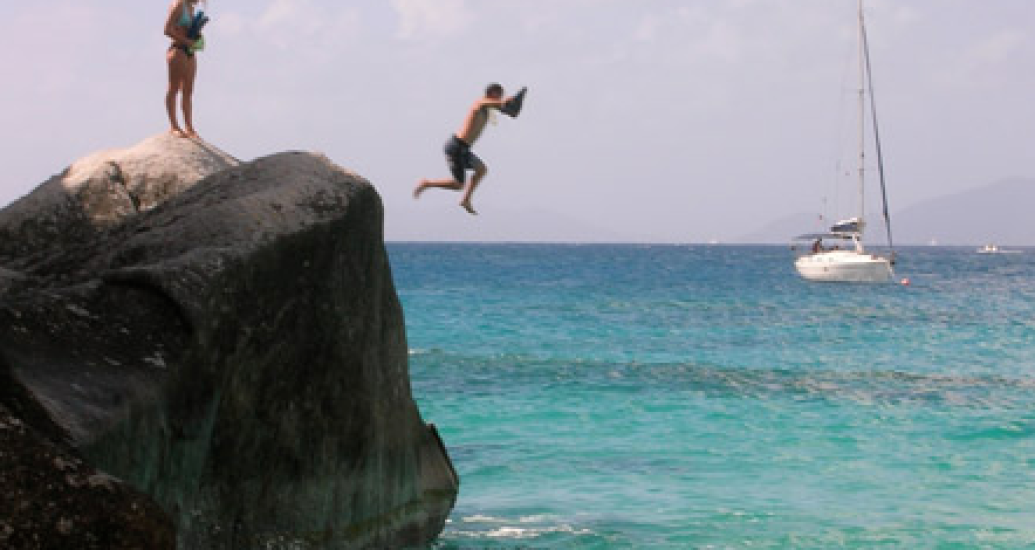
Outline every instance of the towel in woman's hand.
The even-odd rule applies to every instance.
[[[208,23],[210,19],[203,11],[199,11],[194,17],[186,35],[193,40],[197,40],[201,35],[202,28]]]
[[[192,20],[192,23],[187,33],[189,38],[195,41],[193,45],[190,49],[190,53],[203,50],[205,46],[204,38],[201,34],[202,28],[208,23],[210,19],[203,11],[199,11]]]

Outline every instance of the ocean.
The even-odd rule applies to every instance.
[[[1018,254],[978,255],[973,248],[918,247],[900,249],[896,276],[912,283],[869,285],[807,283],[795,274],[789,249],[775,246],[462,244],[389,243],[388,247],[397,289],[405,309],[413,393],[425,420],[437,424],[461,478],[460,496],[436,548],[1035,548],[1035,249]]]

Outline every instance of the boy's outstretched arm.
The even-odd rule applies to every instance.
[[[509,98],[494,99],[490,98],[483,98],[478,102],[478,107],[488,107],[497,109],[501,109],[509,99]]]

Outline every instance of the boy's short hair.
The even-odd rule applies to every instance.
[[[498,83],[490,83],[486,88],[485,92],[486,96],[499,95],[503,94],[503,87]]]

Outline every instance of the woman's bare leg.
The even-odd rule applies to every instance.
[[[181,91],[182,95],[182,107],[184,115],[186,134],[190,137],[199,137],[193,126],[192,111],[193,111],[192,98],[197,70],[197,62],[196,58],[188,57],[185,64],[185,74]]]
[[[176,96],[182,85],[182,64],[178,58],[180,51],[171,48],[167,53],[167,61],[168,67],[169,83],[165,100],[167,113],[170,124],[170,133],[178,137],[186,137],[178,123],[176,113]]]

